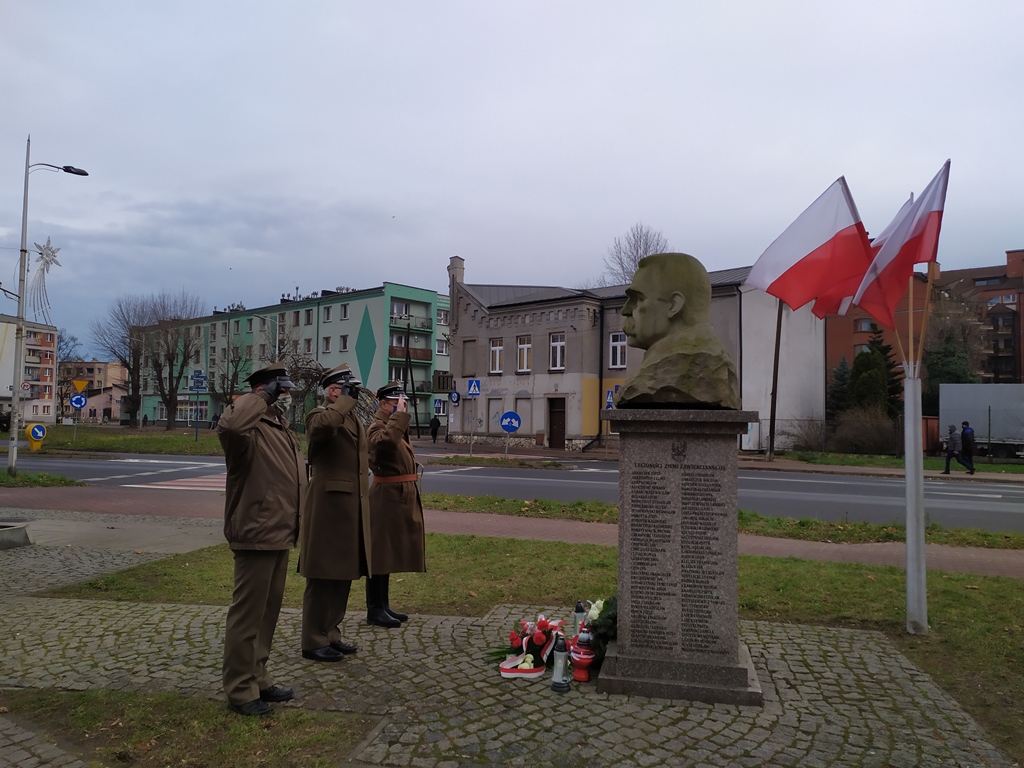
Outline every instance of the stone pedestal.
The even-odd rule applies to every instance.
[[[601,414],[620,435],[619,569],[618,574],[618,641],[610,646],[598,677],[598,691],[718,703],[763,705],[763,696],[748,650],[738,641],[737,552],[737,438],[757,416],[756,412],[719,410],[615,409]]]

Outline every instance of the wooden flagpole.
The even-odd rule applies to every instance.
[[[921,339],[918,347],[917,364],[919,369],[923,354],[923,346],[925,338],[928,319],[929,319],[932,297],[932,292],[936,269],[937,265],[936,262],[929,262],[927,272],[927,280],[925,304],[923,312],[923,317],[921,327]]]

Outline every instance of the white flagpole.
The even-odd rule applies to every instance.
[[[923,449],[922,424],[921,382],[914,354],[913,287],[914,275],[910,276],[908,311],[908,342],[911,357],[904,359],[904,439],[906,518],[906,573],[907,631],[911,634],[926,634],[928,630],[926,581],[925,516],[923,481]]]

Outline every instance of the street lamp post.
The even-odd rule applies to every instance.
[[[17,459],[18,435],[21,425],[21,415],[19,411],[19,403],[22,384],[25,328],[25,287],[27,272],[27,233],[29,176],[32,168],[46,168],[79,176],[89,176],[86,171],[69,165],[59,166],[43,163],[30,163],[31,137],[27,138],[24,180],[23,207],[21,232],[19,276],[13,376],[8,461],[8,474],[14,477],[17,473]]]
[[[254,317],[262,319],[274,324],[274,351],[270,362],[274,362],[278,361],[280,353],[279,338],[279,323],[278,319],[267,316],[254,313]]]

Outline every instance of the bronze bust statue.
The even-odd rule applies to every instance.
[[[647,256],[640,260],[621,313],[625,317],[623,328],[630,346],[646,350],[641,366],[619,391],[615,405],[620,408],[659,407],[706,409],[741,409],[738,379],[735,368],[724,348],[715,336],[710,324],[711,285],[707,271],[697,259],[687,254],[666,253]]]

